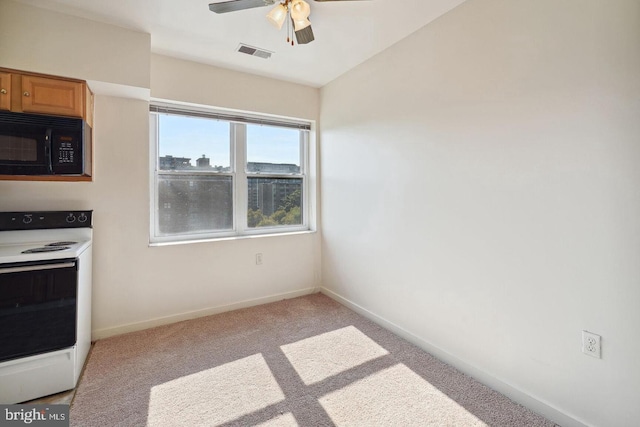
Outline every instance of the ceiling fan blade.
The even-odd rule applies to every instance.
[[[274,4],[276,0],[231,0],[217,3],[210,3],[209,6],[210,11],[221,14],[221,13],[225,13],[254,8],[266,6]]]
[[[303,29],[295,31],[296,40],[298,44],[307,44],[315,40],[315,39],[311,26],[311,24]]]

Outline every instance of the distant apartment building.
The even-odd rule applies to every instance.
[[[158,218],[160,232],[167,235],[197,230],[204,232],[215,230],[231,230],[233,226],[233,204],[232,178],[227,176],[161,175],[158,181]]]
[[[272,163],[256,162],[247,162],[247,172],[252,173],[292,174],[298,174],[300,171],[300,166],[293,164]]]
[[[204,155],[196,160],[196,166],[191,165],[191,158],[167,156],[159,157],[160,170],[180,172],[176,173],[159,174],[158,189],[158,220],[161,233],[170,235],[196,229],[204,231],[221,230],[229,230],[233,228],[233,193],[232,176],[224,174],[229,172],[229,167],[211,166],[210,159]],[[248,178],[248,209],[261,211],[265,216],[270,216],[284,204],[287,197],[298,190],[302,191],[302,179],[296,177],[272,176],[253,176]],[[297,174],[300,170],[299,166],[292,164],[284,164],[248,162],[246,171],[251,174]],[[196,173],[204,170],[223,173],[222,175],[210,174],[203,175]],[[195,172],[192,176],[189,171]]]
[[[259,210],[266,216],[270,216],[284,204],[286,197],[298,190],[302,191],[302,179],[297,178],[265,177],[251,177],[248,181],[248,208],[254,210]],[[280,164],[256,162],[248,162],[247,167],[247,172],[252,173],[277,174],[298,174],[300,171],[300,166],[292,164]]]
[[[191,167],[190,158],[179,157],[175,157],[170,155],[159,157],[159,170],[172,170],[187,169]]]

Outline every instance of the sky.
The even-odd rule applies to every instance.
[[[230,166],[230,126],[228,122],[202,118],[173,115],[159,114],[159,155],[164,156],[168,155],[191,158],[191,164],[196,166],[196,159],[204,155],[209,158],[211,166]],[[300,165],[299,130],[268,126],[247,124],[247,152],[248,162],[286,163]]]

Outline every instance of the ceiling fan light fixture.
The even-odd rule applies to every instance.
[[[283,4],[279,4],[271,10],[267,15],[267,18],[276,28],[281,29],[284,23],[287,16],[287,8]]]
[[[299,20],[293,20],[294,26],[295,31],[299,31],[310,26],[311,24],[310,20],[306,18]]]
[[[291,5],[291,16],[294,21],[300,21],[305,19],[309,17],[310,13],[310,5],[303,0],[292,0]]]
[[[294,46],[294,34],[299,44],[307,44],[315,39],[309,19],[311,9],[309,3],[304,0],[217,0],[217,3],[209,3],[209,9],[214,12],[219,14],[277,4],[266,16],[269,21],[280,31],[287,20],[287,42]],[[313,0],[317,2],[342,1],[350,1],[348,0]]]

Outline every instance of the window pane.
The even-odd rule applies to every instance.
[[[251,173],[300,173],[300,130],[269,126],[253,125],[250,124],[246,126],[247,132],[247,171]]]
[[[181,170],[230,172],[230,123],[205,118],[160,114],[158,118],[159,125],[158,136],[159,170]]]
[[[281,225],[302,225],[302,198],[303,180],[299,178],[256,178],[248,177],[248,212],[247,219],[249,228],[277,226]]]
[[[158,175],[158,222],[160,235],[169,235],[187,233],[197,233],[228,230],[233,229],[232,184],[232,178],[227,176],[178,175]]]

